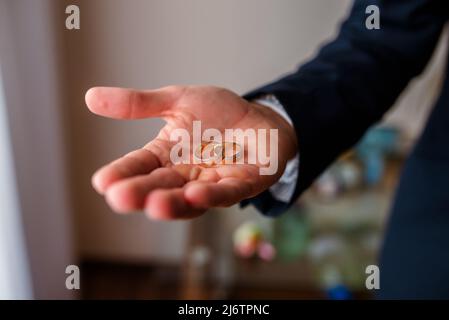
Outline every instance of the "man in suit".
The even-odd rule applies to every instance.
[[[100,169],[93,177],[93,185],[106,199],[113,209],[119,212],[128,212],[143,209],[153,218],[168,219],[197,217],[211,207],[231,205],[242,201],[243,205],[252,203],[265,215],[276,216],[285,211],[329,164],[340,154],[355,144],[367,129],[381,118],[413,77],[421,73],[432,54],[449,14],[449,2],[436,0],[403,0],[367,1],[357,0],[336,39],[322,48],[316,57],[293,73],[246,95],[243,99],[228,90],[211,87],[185,87],[175,86],[147,91],[138,91],[116,88],[92,88],[86,95],[86,102],[92,112],[105,116],[124,119],[128,118],[162,117],[168,122],[158,136],[144,147],[125,156]],[[431,114],[426,127],[405,165],[393,208],[381,257],[381,281],[380,298],[449,298],[449,82],[446,78],[440,96]],[[258,165],[220,166],[200,169],[194,165],[172,165],[169,160],[169,151],[172,145],[169,136],[174,128],[192,129],[192,120],[201,120],[205,127],[218,128],[274,128],[279,130],[279,172],[273,176],[261,176],[256,169]],[[372,3],[380,8],[381,26],[380,30],[368,30],[365,25],[365,8]]]

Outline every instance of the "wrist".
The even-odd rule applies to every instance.
[[[279,149],[283,154],[287,156],[287,160],[293,159],[298,152],[298,144],[296,132],[294,126],[288,122],[285,118],[268,106],[257,102],[250,102],[255,109],[262,114],[263,118],[269,123],[270,127],[274,129],[278,129],[279,137]]]

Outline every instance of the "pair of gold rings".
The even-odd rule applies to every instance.
[[[212,141],[202,141],[200,145],[195,149],[194,156],[201,164],[205,165],[210,166],[227,163],[234,163],[241,158],[242,154],[242,147],[240,144],[233,142],[224,142],[220,143]]]

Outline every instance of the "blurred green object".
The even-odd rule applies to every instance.
[[[282,260],[287,261],[292,261],[302,256],[306,252],[309,238],[309,226],[307,220],[306,214],[302,212],[298,206],[293,206],[290,210],[277,219],[274,224],[274,244],[277,250],[278,257]]]

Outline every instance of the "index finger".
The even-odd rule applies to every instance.
[[[161,161],[158,155],[151,151],[145,148],[142,148],[129,153],[126,155],[106,165],[98,170],[92,177],[92,185],[100,194],[104,194],[108,187],[114,183],[123,179],[139,175],[147,174],[161,166]]]

